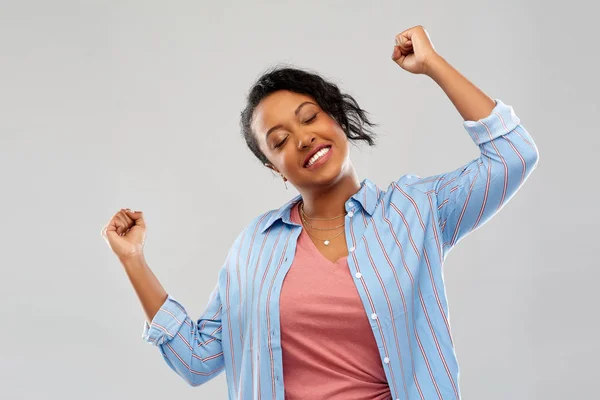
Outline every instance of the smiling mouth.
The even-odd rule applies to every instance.
[[[316,163],[328,154],[331,150],[331,146],[328,146],[323,148],[313,155],[304,166],[305,168],[309,168],[310,167]]]

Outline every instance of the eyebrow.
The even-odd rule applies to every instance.
[[[311,104],[316,105],[316,104],[310,101],[305,101],[298,106],[295,111],[295,115],[299,115],[298,114],[303,106],[309,104]],[[268,130],[266,134],[265,139],[268,139],[268,136],[274,131],[282,127],[281,123],[272,127]]]

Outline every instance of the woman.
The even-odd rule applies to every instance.
[[[374,142],[366,112],[353,99],[317,75],[290,68],[277,69],[262,76],[248,94],[248,104],[241,117],[242,131],[250,149],[263,163],[297,188],[300,194],[285,205],[258,216],[238,235],[218,276],[218,280],[205,311],[195,323],[187,314],[183,306],[165,291],[146,264],[143,255],[145,225],[142,212],[122,208],[103,229],[103,235],[124,266],[146,313],[143,338],[158,347],[166,363],[191,385],[200,385],[226,370],[229,398],[320,399],[460,399],[457,364],[450,329],[442,269],[446,255],[464,236],[490,219],[513,196],[537,165],[538,149],[510,106],[487,96],[456,71],[436,52],[424,28],[418,25],[397,35],[392,58],[403,70],[431,77],[444,90],[465,121],[464,126],[482,155],[453,171],[425,178],[405,174],[383,191],[367,179],[360,181],[349,157],[350,141]]]

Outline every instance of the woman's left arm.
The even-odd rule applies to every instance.
[[[472,83],[455,69],[441,56],[436,52],[427,32],[422,26],[416,26],[397,35],[392,59],[403,69],[414,74],[425,74],[434,80],[446,94],[457,109],[464,120],[477,121],[489,115],[495,107],[495,101]]]
[[[425,66],[425,74],[434,80],[446,94],[454,105],[464,120],[469,121],[477,121],[490,115],[496,104],[494,100],[482,91],[448,63],[444,58],[437,54],[428,60]]]
[[[429,196],[431,208],[436,211],[441,239],[440,245],[444,250],[444,256],[462,238],[485,223],[504,206],[523,184],[538,163],[539,155],[533,139],[521,124],[513,109],[499,100],[492,99],[470,82],[436,53],[424,27],[416,26],[397,35],[392,59],[402,68],[410,72],[429,76],[442,88],[464,119],[463,125],[480,151],[479,157],[451,171],[434,176],[398,183],[397,190],[403,190],[402,186],[410,186],[423,191]]]

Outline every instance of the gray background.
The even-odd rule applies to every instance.
[[[451,170],[479,155],[454,107],[432,79],[403,71],[390,60],[395,34],[420,23],[426,27],[438,52],[486,93],[512,106],[540,148],[539,165],[524,186],[496,217],[460,243],[445,262],[445,274],[463,394],[466,399],[597,399],[599,332],[596,290],[598,277],[598,151],[598,30],[594,12],[579,2],[509,0],[494,2],[325,1],[272,2],[226,1],[24,1],[0,2],[0,151],[1,197],[0,262],[1,324],[0,398],[7,399],[99,399],[226,398],[225,374],[198,388],[191,388],[162,361],[159,351],[141,340],[144,315],[121,265],[99,234],[106,221],[122,207],[144,210],[148,224],[146,259],[166,289],[185,305],[193,319],[203,310],[229,246],[242,228],[257,214],[276,208],[296,194],[254,158],[239,135],[238,120],[249,85],[266,68],[281,61],[320,72],[354,96],[379,124],[379,146],[354,148],[352,154],[360,179],[367,177],[382,187],[404,174],[429,175]]]

